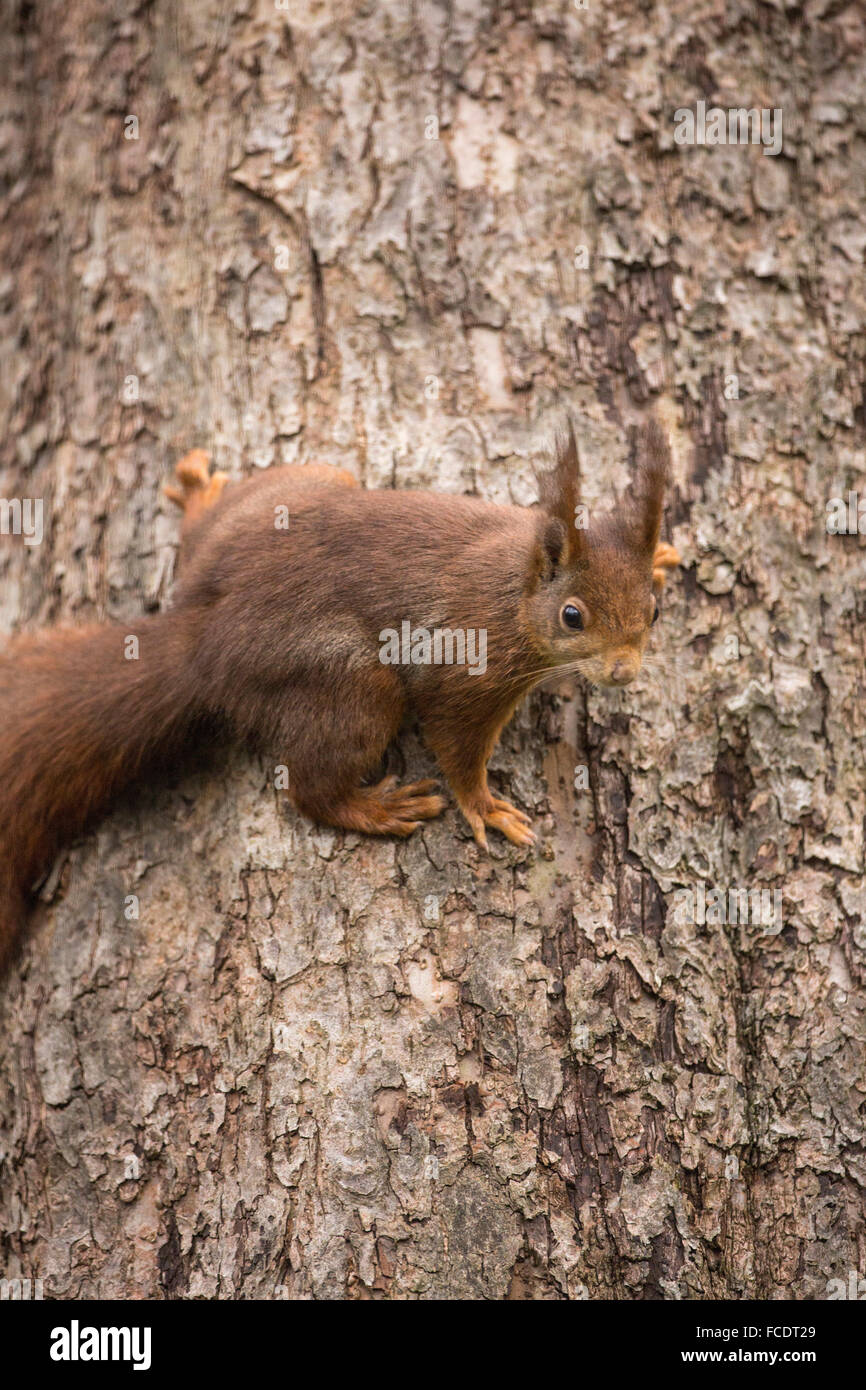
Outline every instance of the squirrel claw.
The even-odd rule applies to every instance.
[[[514,844],[520,846],[530,846],[535,842],[536,836],[530,828],[530,817],[504,799],[491,797],[483,812],[463,810],[477,844],[486,851],[490,850],[484,826],[496,828]]]
[[[487,824],[499,829],[513,844],[520,846],[530,846],[535,842],[536,837],[533,831],[517,817],[516,808],[510,807],[508,811],[497,810],[487,817]]]
[[[467,815],[467,820],[469,824],[476,842],[485,852],[489,852],[489,844],[486,835],[483,817],[477,814]]]

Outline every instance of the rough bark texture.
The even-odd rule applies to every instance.
[[[427,485],[523,502],[534,498],[531,464],[565,403],[576,415],[592,502],[628,481],[629,428],[654,404],[671,432],[676,478],[665,530],[686,558],[667,593],[648,671],[622,694],[571,688],[531,699],[493,758],[492,782],[537,816],[540,851],[479,853],[453,810],[403,844],[316,830],[282,805],[269,767],[242,753],[131,797],[55,866],[0,1007],[0,1274],[42,1278],[46,1296],[396,1298],[816,1298],[865,1262],[864,538],[826,535],[826,499],[865,486],[866,19],[859,4],[673,0],[671,4],[388,0],[3,3],[2,33],[2,497],[45,498],[45,543],[0,538],[2,630],[142,612],[168,603],[179,525],[159,489],[182,450],[203,444],[234,477],[283,460],[339,462],[372,487]],[[677,147],[673,111],[697,102],[783,108],[785,149]],[[782,889],[784,929],[681,921],[674,894],[697,885]],[[431,762],[410,729],[393,755],[393,769],[428,776]]]

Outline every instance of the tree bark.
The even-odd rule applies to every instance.
[[[663,534],[682,550],[641,680],[621,694],[568,685],[527,702],[494,755],[491,782],[536,816],[537,854],[495,840],[483,856],[453,808],[402,844],[316,829],[280,802],[269,766],[241,751],[132,794],[54,866],[0,1005],[0,1275],[41,1279],[46,1297],[599,1299],[822,1298],[864,1265],[866,948],[864,857],[864,538],[826,533],[827,500],[866,487],[864,13],[853,3],[603,4],[310,0],[119,4],[2,0],[2,439],[2,497],[44,499],[44,543],[0,537],[2,630],[139,614],[169,603],[179,521],[160,489],[182,452],[201,445],[235,478],[283,461],[335,462],[373,488],[425,486],[529,504],[535,498],[532,465],[565,405],[575,414],[592,508],[627,486],[631,427],[654,408],[670,433],[676,474]],[[784,148],[678,146],[673,113],[698,102],[783,110]],[[781,891],[783,924],[700,922],[700,887]],[[394,771],[429,776],[432,762],[411,727],[391,754]]]

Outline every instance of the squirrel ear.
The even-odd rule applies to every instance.
[[[557,518],[546,517],[541,529],[541,542],[552,573],[556,569],[560,562],[567,543],[567,536],[566,529],[562,521]]]
[[[579,550],[581,533],[576,527],[576,512],[580,497],[580,464],[576,440],[571,419],[567,417],[565,430],[557,434],[554,466],[537,474],[541,507],[548,517],[558,523],[559,549],[555,562],[573,563]]]
[[[559,519],[540,512],[537,516],[536,536],[532,554],[531,571],[531,587],[533,591],[541,582],[548,582],[554,578],[563,555],[566,543],[566,529]]]
[[[669,445],[658,421],[653,416],[641,431],[638,444],[638,467],[634,485],[629,498],[627,516],[628,527],[639,550],[654,554],[660,533],[664,495],[669,480],[671,457]]]

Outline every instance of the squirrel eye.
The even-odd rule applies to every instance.
[[[584,625],[583,617],[579,609],[574,604],[566,603],[561,610],[561,619],[564,625],[570,629],[578,631],[583,629]]]
[[[660,611],[660,607],[657,600],[656,600],[654,613],[651,621],[651,625],[654,625],[657,621],[659,617]]]

